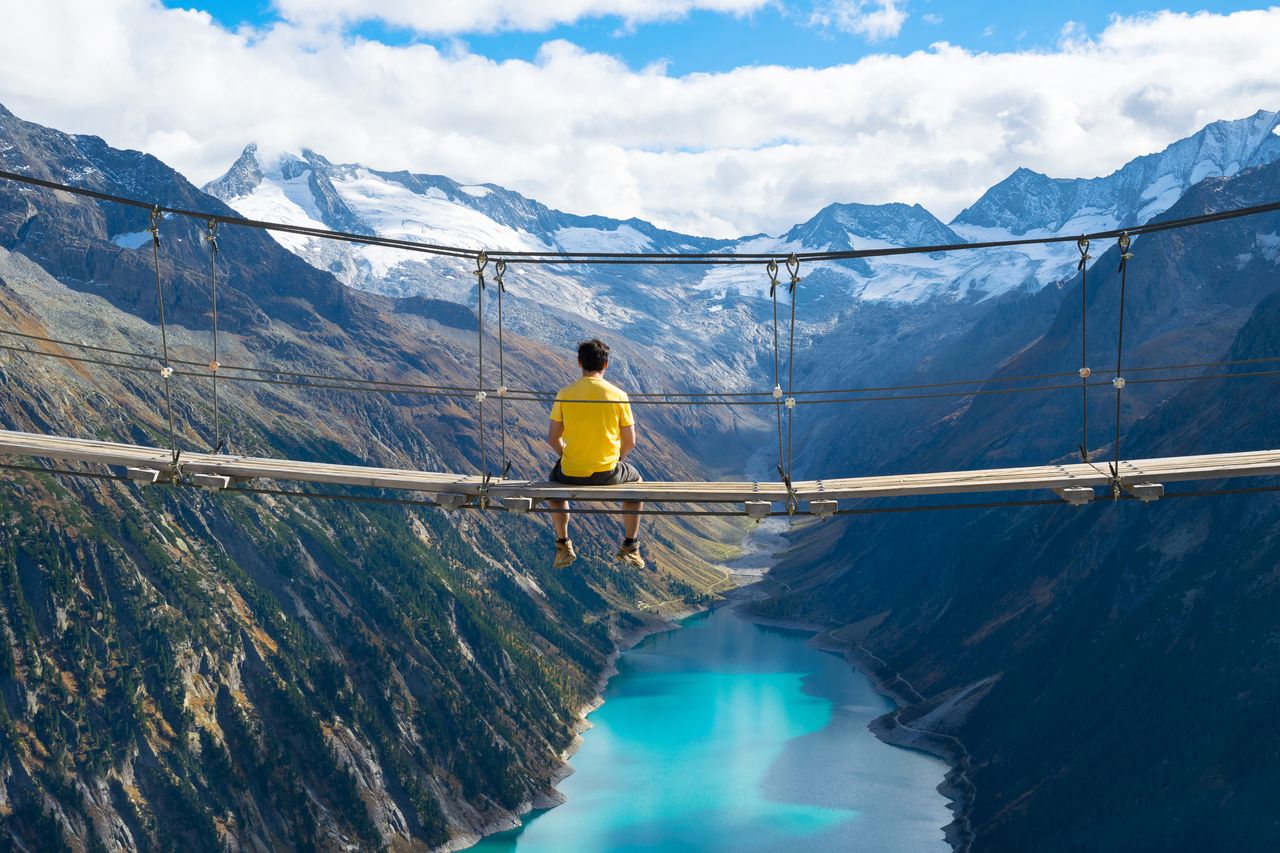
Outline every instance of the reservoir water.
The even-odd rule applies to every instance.
[[[935,790],[947,769],[940,760],[880,743],[867,729],[867,723],[893,706],[873,690],[869,680],[840,658],[809,646],[807,632],[761,626],[742,620],[728,607],[686,619],[681,629],[649,636],[619,658],[618,673],[606,685],[603,705],[592,713],[582,748],[570,760],[575,772],[557,787],[568,799],[563,805],[531,816],[522,827],[487,838],[472,850],[559,853],[567,851],[771,851],[786,850],[894,853],[949,850],[940,828],[952,820],[944,798]]]

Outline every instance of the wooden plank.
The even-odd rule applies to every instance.
[[[796,499],[803,501],[1052,490],[1106,486],[1110,484],[1109,464],[1068,464],[800,481],[793,484]],[[265,479],[473,496],[481,492],[482,480],[479,476],[254,457],[185,452],[180,457],[180,469],[187,474],[227,476],[242,480]],[[665,503],[716,503],[741,504],[747,501],[784,502],[788,496],[783,483],[740,481],[706,482],[648,482],[615,486],[572,486],[546,481],[494,480],[489,490],[492,497],[552,499],[613,503],[632,500]],[[109,442],[0,430],[0,456],[20,456],[173,472],[171,453],[166,449]],[[1248,452],[1121,461],[1120,478],[1122,485],[1280,475],[1280,449]]]

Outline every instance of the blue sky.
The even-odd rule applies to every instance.
[[[618,16],[594,17],[540,31],[469,32],[447,37],[431,36],[375,20],[357,22],[347,30],[354,35],[392,45],[426,42],[447,50],[455,40],[463,42],[471,52],[493,59],[533,59],[541,46],[549,40],[565,39],[587,50],[617,56],[634,69],[665,61],[671,74],[728,70],[742,66],[772,64],[791,67],[827,67],[854,62],[872,53],[905,54],[944,41],[979,53],[1054,49],[1069,21],[1082,26],[1088,34],[1102,31],[1113,16],[1133,16],[1165,10],[1177,12],[1226,12],[1258,7],[1256,3],[1107,0],[1080,0],[1070,3],[1030,2],[963,2],[959,0],[910,0],[901,7],[907,16],[899,35],[873,43],[863,36],[813,24],[810,17],[823,6],[813,0],[788,0],[743,16],[698,9],[675,20],[626,25]],[[224,0],[220,2],[187,2],[164,0],[167,7],[203,9],[229,29],[244,25],[262,28],[282,19],[273,2],[266,0]]]
[[[251,141],[266,155],[312,149],[334,162],[445,175],[464,183],[495,183],[571,213],[642,218],[666,228],[710,236],[781,233],[831,202],[920,203],[946,221],[1020,166],[1055,177],[1101,176],[1217,121],[1280,108],[1280,6],[1242,9],[1233,4],[1110,2],[968,4],[950,0],[246,0],[218,3],[201,0],[45,0],[9,4],[0,34],[0,102],[23,118],[153,154],[201,184],[223,173]],[[655,22],[655,10],[685,13]]]

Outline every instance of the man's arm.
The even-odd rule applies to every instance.
[[[564,443],[563,439],[564,425],[561,421],[551,419],[547,439],[547,443],[555,452],[559,456],[563,456],[564,448]]]
[[[626,457],[636,445],[636,429],[634,425],[622,427],[620,430],[620,459],[625,459]]]

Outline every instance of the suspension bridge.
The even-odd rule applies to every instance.
[[[1110,499],[1148,502],[1162,498],[1280,490],[1273,485],[1166,492],[1166,483],[1280,476],[1280,449],[1135,460],[1121,456],[1121,397],[1127,384],[1279,376],[1280,357],[1131,368],[1126,376],[1124,361],[1125,290],[1133,236],[1280,211],[1280,202],[1069,237],[1039,237],[981,243],[789,254],[521,252],[482,251],[268,222],[165,206],[0,170],[0,180],[149,210],[161,349],[158,355],[63,340],[0,327],[0,350],[158,375],[163,384],[168,447],[0,430],[0,456],[38,460],[47,464],[3,463],[0,468],[234,492],[397,503],[521,513],[542,512],[548,499],[586,503],[570,511],[622,513],[595,504],[638,500],[668,508],[638,510],[646,514],[830,517],[853,514],[983,507],[1092,503],[1101,488]],[[635,404],[757,406],[773,408],[778,448],[777,481],[644,482],[619,486],[579,486],[509,478],[506,404],[510,401],[551,402],[553,392],[506,387],[504,342],[504,274],[508,264],[737,264],[763,267],[773,308],[773,389],[759,391],[646,393],[631,395]],[[1066,242],[1077,244],[1082,296],[1080,366],[1078,371],[889,387],[806,390],[794,388],[796,305],[802,263]],[[385,247],[469,261],[478,283],[476,386],[431,385],[219,363],[217,299],[218,226],[233,225]],[[1080,461],[1036,466],[798,481],[791,478],[793,417],[798,406],[1072,390],[1081,392]],[[246,456],[226,452],[218,394],[219,382],[260,382],[342,391],[463,398],[475,402],[480,462],[477,473],[464,474]],[[159,229],[165,216],[182,216],[203,222],[210,253],[211,353],[207,363],[172,357],[166,329]],[[1119,249],[1120,294],[1115,369],[1097,370],[1089,367],[1087,293],[1091,243],[1114,238]],[[175,376],[207,380],[212,384],[212,439],[205,451],[180,446],[170,387]],[[1089,449],[1088,394],[1099,386],[1114,389],[1115,415],[1110,460],[1095,460]],[[486,385],[484,297],[490,262],[497,301],[497,386]],[[865,500],[946,496],[1005,496],[993,502],[866,507]],[[485,402],[496,399],[501,467],[490,471]],[[267,484],[317,484],[384,490],[394,497],[292,490]],[[105,466],[109,471],[51,466],[47,463]],[[789,294],[788,306],[780,312],[781,290]],[[784,391],[783,352],[787,353]]]

